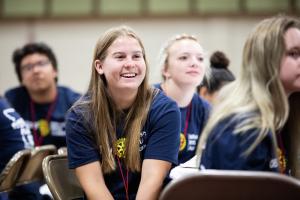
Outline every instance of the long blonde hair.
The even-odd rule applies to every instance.
[[[249,155],[266,136],[271,129],[272,134],[272,138],[274,145],[274,151],[277,147],[276,132],[281,130],[286,123],[289,113],[289,109],[288,100],[280,79],[279,78],[280,67],[281,61],[286,50],[284,36],[285,32],[291,27],[295,27],[299,28],[299,21],[293,18],[284,16],[277,16],[261,21],[250,34],[244,46],[242,67],[239,75],[236,81],[224,87],[221,92],[217,104],[214,108],[210,118],[201,136],[197,152],[200,158],[207,139],[212,130],[219,122],[228,117],[234,115],[237,117],[249,114],[246,120],[236,126],[234,130],[234,134],[244,134],[248,129],[256,128],[260,130],[258,136],[250,147],[242,154],[245,156]]]
[[[107,30],[98,41],[95,48],[92,67],[92,72],[88,90],[87,92],[88,100],[82,100],[76,105],[83,107],[85,111],[83,113],[84,118],[91,125],[92,133],[95,138],[102,157],[101,165],[103,173],[111,173],[116,167],[114,156],[116,152],[115,144],[117,140],[116,132],[116,128],[120,115],[125,114],[125,121],[124,132],[126,136],[125,151],[125,156],[124,161],[127,168],[132,171],[140,171],[141,167],[140,153],[139,150],[140,133],[145,122],[153,96],[153,92],[148,83],[148,76],[149,71],[145,53],[144,47],[140,39],[132,29],[126,26],[121,26]],[[146,74],[144,79],[139,87],[136,99],[128,112],[124,113],[118,109],[109,95],[107,87],[107,82],[104,75],[99,75],[94,66],[95,60],[103,61],[107,55],[107,50],[116,39],[121,36],[128,36],[136,39],[142,48],[142,52],[146,65]]]

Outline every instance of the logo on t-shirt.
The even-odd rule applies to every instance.
[[[271,159],[269,165],[270,169],[278,168],[279,167],[278,160],[277,158],[273,158],[275,159]]]
[[[125,158],[126,144],[125,146],[126,142],[125,144],[126,140],[126,138],[122,137],[123,138],[119,138],[116,142],[115,146],[116,150],[116,153],[119,158]]]
[[[20,117],[16,115],[16,113],[15,109],[11,108],[9,108],[4,110],[3,109],[3,114],[8,120],[12,121],[11,126],[14,130],[20,130],[20,132],[24,145],[25,148],[29,148],[33,147],[33,138],[32,136],[29,128],[23,119],[23,118]]]
[[[185,149],[187,143],[185,135],[182,133],[180,133],[180,146],[179,150],[182,151]]]
[[[143,130],[140,134],[140,151],[143,151],[146,147],[146,139],[147,133],[144,131]]]

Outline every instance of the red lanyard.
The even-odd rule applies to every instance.
[[[125,179],[121,165],[121,163],[118,156],[116,156],[118,163],[119,170],[121,174],[122,179],[125,189],[126,195],[126,199],[129,200],[128,187],[129,187],[128,180],[128,168],[126,171],[126,182]]]
[[[37,129],[35,126],[36,117],[36,113],[34,103],[31,98],[30,100],[30,112],[31,116],[32,126],[33,133],[35,146],[39,146],[42,145],[43,139],[43,137],[38,134]],[[56,104],[57,98],[56,96],[55,99],[51,104],[48,110],[46,117],[46,121],[48,122],[48,127],[50,132],[50,119],[54,110]]]
[[[185,138],[187,134],[187,132],[188,126],[190,117],[191,115],[192,104],[191,102],[188,106],[188,109],[186,115],[185,124],[184,133],[183,131]]]

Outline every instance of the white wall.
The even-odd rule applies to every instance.
[[[198,36],[203,47],[207,50],[208,54],[216,50],[221,50],[225,52],[231,60],[230,68],[237,76],[241,60],[242,50],[245,39],[250,31],[260,19],[260,18],[193,18],[189,19],[141,19],[119,20],[92,20],[86,21],[82,20],[78,21],[53,21],[11,22],[0,22],[0,64],[1,68],[0,77],[0,94],[4,94],[4,91],[19,84],[16,77],[11,59],[12,51],[30,41],[43,41],[53,48],[58,60],[59,76],[59,83],[63,85],[67,85],[80,92],[84,92],[86,90],[90,76],[91,63],[95,44],[100,35],[107,29],[113,26],[124,24],[128,25],[135,29],[142,39],[146,49],[146,53],[150,66],[150,82],[153,83],[160,81],[160,70],[157,64],[157,59],[160,47],[170,36],[182,33],[188,33]]]

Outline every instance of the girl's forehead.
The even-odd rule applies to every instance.
[[[295,48],[300,48],[300,29],[296,28],[289,28],[286,32],[284,36],[286,48],[288,49]]]
[[[189,39],[181,39],[183,40],[178,40],[176,41],[169,47],[168,52],[171,53],[188,52],[190,52],[203,53],[203,49],[202,47],[197,41]]]
[[[120,36],[115,39],[112,43],[108,49],[109,52],[117,50],[128,50],[130,49],[141,50],[142,48],[138,40],[137,39],[130,36],[126,36],[126,35],[124,36]]]

